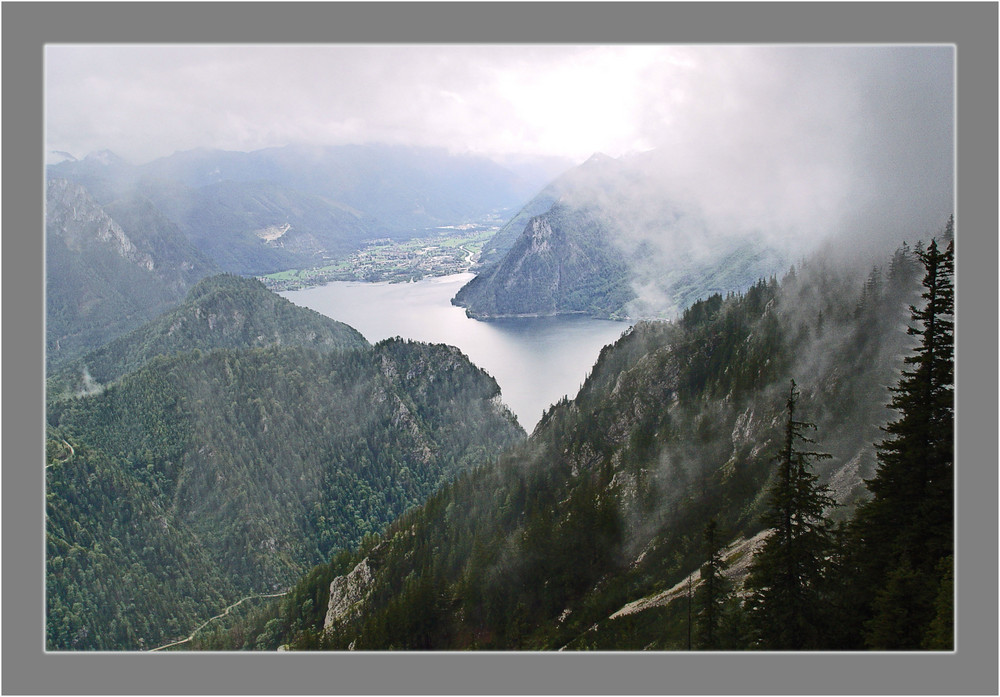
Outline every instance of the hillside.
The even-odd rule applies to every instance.
[[[703,211],[673,195],[671,188],[662,182],[665,154],[654,152],[615,159],[599,154],[556,179],[509,220],[485,246],[479,260],[479,274],[455,296],[454,303],[467,309],[469,316],[484,319],[524,314],[556,314],[580,311],[599,318],[673,318],[684,308],[715,293],[745,290],[758,280],[788,267],[785,255],[761,230],[736,232],[707,221]]]
[[[815,424],[815,447],[831,456],[816,463],[816,476],[840,505],[828,514],[843,522],[868,495],[864,480],[875,472],[880,427],[892,419],[887,386],[894,382],[914,341],[906,332],[910,303],[919,302],[915,259],[904,247],[883,270],[874,269],[867,279],[837,271],[813,259],[781,280],[760,281],[742,294],[716,295],[693,305],[677,323],[641,323],[603,353],[576,399],[554,405],[525,444],[509,449],[497,463],[468,472],[352,553],[343,553],[303,578],[287,599],[249,617],[233,631],[208,634],[199,643],[200,648],[399,649],[684,649],[687,635],[685,589],[706,562],[705,530],[712,521],[718,565],[738,588],[766,538],[764,518],[781,477],[775,463],[785,440],[789,378],[798,382],[797,416]],[[851,592],[833,584],[810,589],[831,599],[820,621],[831,623],[821,638],[826,648],[855,648],[862,604],[851,611],[840,606]],[[750,648],[757,639],[730,600],[719,607],[729,618],[711,644],[715,648]],[[830,564],[848,551],[834,552]]]
[[[49,180],[46,196],[46,344],[47,366],[51,369],[136,327],[180,301],[195,282],[218,269],[185,238],[178,228],[161,215],[146,199],[135,197],[119,200],[105,207],[100,206],[83,187],[65,180]]]
[[[574,192],[586,190],[593,200],[599,200],[616,185],[615,180],[618,163],[613,158],[597,153],[579,166],[569,168],[547,184],[512,217],[507,220],[490,241],[485,244],[478,262],[481,268],[489,268],[499,263],[515,243],[531,219],[546,212],[566,196],[574,196]],[[600,183],[600,191],[593,187],[595,183]]]
[[[370,215],[326,198],[269,182],[236,182],[228,180],[195,188],[182,184],[158,181],[140,183],[139,189],[184,230],[192,243],[226,271],[247,275],[263,274],[286,269],[319,265],[327,258],[349,253],[369,241],[389,236],[392,232]]]
[[[158,357],[96,394],[50,404],[48,417],[47,636],[50,649],[133,649],[178,638],[241,594],[278,590],[338,549],[354,546],[464,470],[490,460],[524,433],[500,402],[497,384],[454,348],[390,340],[366,350],[320,352],[300,347],[203,351]]]
[[[581,313],[601,317],[615,317],[635,295],[628,282],[629,274],[625,258],[613,244],[609,227],[594,212],[555,205],[544,214],[531,218],[518,240],[498,265],[481,273],[460,290],[452,302],[466,308],[469,316],[481,319],[526,315],[548,315]]]
[[[137,369],[159,355],[170,355],[199,349],[205,351],[220,348],[243,349],[266,347],[272,345],[309,347],[322,352],[370,346],[361,334],[352,328],[306,308],[299,307],[265,288],[260,281],[228,275],[219,275],[203,279],[190,290],[184,302],[174,309],[70,363],[48,379],[49,398],[65,393],[73,394],[95,389]]]

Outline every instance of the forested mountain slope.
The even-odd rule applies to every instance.
[[[180,230],[157,211],[146,199],[139,197],[122,199],[106,207],[99,206],[83,186],[57,179],[48,181],[46,199],[46,345],[47,367],[55,367],[136,327],[180,301],[191,286],[201,278],[217,271],[216,267],[184,237]]]
[[[526,443],[509,449],[498,462],[466,473],[353,553],[342,553],[301,580],[288,598],[253,616],[231,632],[205,635],[200,648],[453,649],[681,649],[691,647],[688,622],[697,622],[694,648],[804,648],[812,645],[784,646],[754,622],[765,616],[767,588],[746,586],[747,606],[731,592],[762,559],[752,552],[768,547],[766,532],[780,486],[803,463],[798,481],[841,504],[823,513],[835,520],[850,520],[856,503],[869,495],[864,480],[876,473],[876,447],[894,413],[886,406],[907,354],[918,341],[906,329],[912,303],[920,305],[921,248],[915,256],[904,245],[891,260],[865,277],[840,272],[815,259],[781,279],[758,282],[742,294],[715,295],[690,307],[678,323],[640,323],[613,346],[605,349],[576,399],[553,406]],[[864,534],[856,523],[840,534],[829,523],[812,520],[829,549],[819,556],[822,575],[805,588],[824,648],[884,648],[864,626],[866,612],[890,624],[905,583],[924,583],[922,623],[934,616],[933,597],[947,598],[945,567],[917,582],[905,563],[887,592],[867,577],[868,589],[852,604]],[[801,434],[809,434],[822,456],[802,457]],[[684,600],[698,583],[699,608],[689,614]],[[716,578],[714,595],[704,601],[706,577]],[[927,624],[912,629],[918,649]],[[942,636],[948,636],[945,614],[938,613]],[[716,608],[715,620],[704,620],[708,606]]]
[[[330,350],[277,346],[259,349],[199,351],[156,357],[97,394],[49,403],[47,486],[47,646],[52,649],[137,649],[176,640],[241,595],[279,590],[338,549],[350,547],[424,499],[441,484],[471,466],[487,462],[524,435],[513,416],[500,403],[497,383],[451,347],[387,340],[370,349]]]
[[[67,392],[71,394],[93,390],[137,369],[158,355],[167,355],[199,349],[205,351],[217,348],[255,348],[273,345],[310,347],[323,352],[339,349],[366,348],[370,346],[360,333],[351,327],[299,306],[267,290],[260,281],[229,275],[217,275],[202,280],[189,291],[183,304],[121,337],[67,365],[47,380],[49,399]]]

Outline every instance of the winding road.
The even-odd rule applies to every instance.
[[[190,642],[199,631],[213,621],[229,614],[230,610],[250,599],[263,598],[271,598],[285,596],[290,592],[286,590],[280,593],[259,595],[261,594],[256,594],[245,597],[225,608],[223,612],[207,620],[196,628],[187,638],[160,646],[149,650],[149,652],[153,652]]]

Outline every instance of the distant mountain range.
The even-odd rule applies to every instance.
[[[737,232],[713,228],[697,211],[673,199],[669,188],[660,184],[658,171],[663,165],[660,153],[645,153],[617,159],[599,154],[554,180],[510,219],[484,247],[479,263],[479,274],[456,295],[454,303],[465,308],[470,316],[483,319],[531,314],[545,315],[582,312],[601,318],[638,317],[672,317],[697,300],[718,292],[740,291],[788,267],[784,251],[767,241],[766,231]]]
[[[136,167],[107,150],[49,165],[46,207],[47,365],[53,369],[135,328],[181,301],[190,287],[201,278],[221,271],[248,276],[319,265],[331,258],[344,257],[376,239],[408,239],[434,227],[493,219],[499,221],[534,192],[537,185],[483,157],[452,155],[440,149],[356,145],[337,147],[288,146],[247,153],[202,149],[179,153]],[[530,171],[530,163],[519,162],[522,171]]]
[[[198,149],[179,153],[135,167],[107,150],[77,160],[67,160],[47,167],[49,177],[68,179],[86,187],[98,203],[108,203],[137,190],[149,199],[225,272],[257,274],[320,263],[326,257],[350,252],[369,240],[382,238],[407,239],[435,227],[492,219],[500,220],[537,191],[537,180],[526,179],[484,157],[451,154],[442,149],[378,145],[290,146],[245,152]]]

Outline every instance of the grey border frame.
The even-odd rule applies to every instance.
[[[51,3],[3,3],[3,223],[4,434],[3,445],[3,694],[616,694],[997,694],[997,330],[997,163],[998,5],[991,3]],[[940,654],[401,654],[397,655],[51,654],[43,652],[42,427],[43,423],[42,102],[43,45],[62,42],[83,43],[492,43],[944,43],[957,45],[958,401],[958,651]]]

